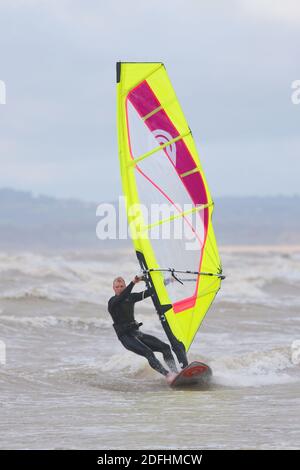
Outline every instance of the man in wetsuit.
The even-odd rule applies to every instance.
[[[134,315],[134,304],[152,295],[152,289],[147,289],[146,291],[138,293],[131,293],[133,286],[143,279],[135,275],[135,279],[126,286],[124,279],[118,276],[113,282],[113,287],[115,294],[108,302],[108,310],[111,315],[114,322],[113,326],[121,343],[127,349],[146,358],[153,369],[165,376],[168,383],[172,381],[176,375],[177,371],[176,365],[169,345],[155,337],[141,332],[138,328],[143,324],[135,322]],[[161,352],[166,363],[171,370],[171,372],[166,369],[155,356],[153,352]]]

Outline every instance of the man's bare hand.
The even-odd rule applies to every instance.
[[[137,276],[137,274],[133,280],[134,285],[135,284],[141,281],[142,279],[143,281],[143,276]]]

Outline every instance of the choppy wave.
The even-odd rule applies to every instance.
[[[212,386],[237,387],[255,387],[300,382],[300,340],[295,340],[290,347],[275,348],[265,351],[245,353],[239,356],[235,355],[217,358],[212,361],[205,359],[213,371]],[[68,375],[73,375],[75,381],[91,378],[94,385],[109,387],[122,388],[126,383],[126,390],[133,383],[142,387],[151,381],[155,384],[162,382],[163,378],[150,368],[146,360],[125,350],[123,354],[114,354],[106,363],[94,364],[86,368],[82,368],[79,375],[76,367],[67,370]],[[190,360],[199,360],[199,357],[191,355]]]
[[[132,277],[137,269],[136,261],[125,249],[112,252],[109,257],[106,252],[94,254],[94,260],[90,253],[85,259],[84,254],[69,253],[57,256],[30,253],[12,254],[0,253],[0,270],[2,282],[0,288],[0,299],[12,299],[33,298],[63,301],[71,303],[88,301],[97,304],[109,297],[112,291],[111,284],[112,279],[118,274],[122,275],[126,278]]]
[[[300,365],[300,340],[294,340],[291,346],[291,362],[295,365]]]
[[[227,252],[222,255],[224,271],[227,275],[227,279],[222,286],[222,299],[244,303],[252,302],[271,305],[300,305],[300,299],[298,293],[300,285],[300,254],[298,251],[287,253],[283,247],[281,253],[278,248],[274,251],[270,247],[264,251],[260,250],[256,253],[253,246],[251,252]]]
[[[95,317],[83,318],[72,316],[59,316],[59,317],[51,315],[39,316],[24,316],[4,315],[0,315],[0,320],[3,325],[7,325],[19,327],[45,328],[57,326],[63,327],[83,329],[84,330],[88,329],[101,328],[111,328],[112,324],[111,320],[108,318]]]
[[[111,294],[111,280],[118,274],[122,274],[128,281],[138,270],[138,265],[132,251],[127,249],[89,253],[66,253],[55,256],[46,254],[26,253],[12,254],[0,253],[0,269],[2,282],[0,288],[0,299],[11,299],[34,298],[73,303],[86,301],[98,304],[107,300]],[[271,305],[300,305],[300,299],[298,293],[300,285],[300,253],[267,249],[258,253],[252,251],[236,252],[226,250],[222,257],[224,271],[227,277],[222,286],[222,290],[216,301],[220,299],[242,303],[253,302]]]
[[[0,382],[6,385],[23,383],[24,388],[28,387],[35,388],[47,386],[50,394],[53,386],[57,392],[56,387],[69,387],[76,384],[80,387],[94,387],[105,390],[127,392],[138,391],[161,390],[166,387],[164,378],[152,370],[145,359],[127,351],[123,353],[112,355],[109,360],[103,361],[95,360],[78,362],[74,361],[66,364],[50,365],[42,369],[6,368],[0,368]],[[213,372],[213,377],[209,387],[212,391],[215,387],[236,388],[262,387],[300,382],[300,340],[294,340],[290,347],[280,347],[264,351],[258,351],[236,355],[218,357],[211,361],[207,358],[200,358],[190,354],[190,361],[200,359],[209,364]]]
[[[99,436],[105,436],[104,446],[111,447],[111,437],[119,439],[120,449],[124,438],[119,434],[120,419],[132,412],[135,424],[139,425],[141,416],[147,420],[150,436],[153,428],[153,416],[160,421],[159,436],[155,425],[155,438],[149,445],[156,445],[158,440],[166,436],[168,411],[178,418],[173,428],[179,430],[175,437],[182,436],[181,427],[188,430],[191,420],[205,424],[211,444],[228,447],[228,434],[220,433],[216,441],[215,430],[220,422],[232,432],[228,418],[234,408],[236,412],[235,441],[242,448],[249,448],[248,434],[240,443],[246,417],[259,425],[262,432],[258,440],[249,435],[256,448],[266,442],[266,435],[273,447],[298,444],[296,432],[287,438],[290,427],[296,424],[295,410],[299,403],[298,391],[300,380],[300,338],[295,334],[299,319],[300,253],[266,250],[258,253],[226,251],[222,258],[227,277],[213,307],[213,312],[205,320],[188,356],[190,361],[199,360],[209,364],[213,371],[212,382],[207,390],[171,393],[163,377],[152,369],[145,359],[124,349],[115,336],[106,306],[111,293],[111,279],[119,273],[128,280],[135,274],[137,263],[132,251],[117,251],[99,253],[66,253],[58,256],[27,253],[11,255],[0,252],[0,347],[2,344],[2,363],[0,357],[0,384],[3,410],[7,425],[7,445],[24,448],[35,444],[57,446],[56,433],[50,444],[49,433],[43,433],[53,421],[53,409],[60,431],[65,429],[66,409],[82,430],[79,445],[91,446],[91,435],[99,442]],[[136,308],[136,320],[144,322],[143,331],[165,339],[150,298]],[[268,432],[274,428],[273,411],[276,407],[280,412],[278,419],[283,420],[282,434]],[[31,419],[24,442],[24,430],[19,427],[20,410],[24,410]],[[268,420],[265,424],[265,406],[270,396],[272,400]],[[66,430],[69,440],[64,442],[65,449],[73,444],[73,434]],[[130,433],[131,425],[127,423],[122,431]],[[103,432],[110,425],[112,433]],[[133,430],[131,443],[137,438]],[[200,444],[196,435],[194,445]],[[39,442],[38,435],[45,437]]]
[[[265,351],[257,351],[244,354],[237,356],[226,356],[215,360],[210,364],[214,371],[214,383],[229,386],[255,387],[276,384],[282,384],[292,382],[298,382],[300,379],[300,371],[299,367],[300,359],[300,341],[295,340],[290,347],[282,348],[275,348]]]

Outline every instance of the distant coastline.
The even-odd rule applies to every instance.
[[[130,240],[108,240],[100,241],[96,236],[96,226],[100,219],[96,214],[97,205],[101,202],[86,202],[74,199],[60,199],[43,195],[34,197],[30,191],[19,191],[4,187],[0,191],[0,249],[36,250],[41,249],[58,250],[79,249],[90,250],[114,247],[132,246]],[[266,247],[278,247],[278,251],[284,247],[285,251],[298,251],[300,246],[300,195],[291,197],[283,196],[261,197],[227,197],[215,198],[215,209],[213,215],[213,223],[218,243],[222,250],[247,251],[254,249],[260,251]],[[114,205],[118,208],[118,202],[107,201]]]

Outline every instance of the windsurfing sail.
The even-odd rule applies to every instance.
[[[148,283],[153,289],[153,301],[164,328],[172,344],[176,343],[188,350],[203,319],[220,287],[223,277],[222,268],[212,224],[213,203],[199,159],[192,134],[181,108],[163,63],[139,63],[117,62],[117,118],[119,154],[123,192],[125,197],[127,216],[137,257]]]

